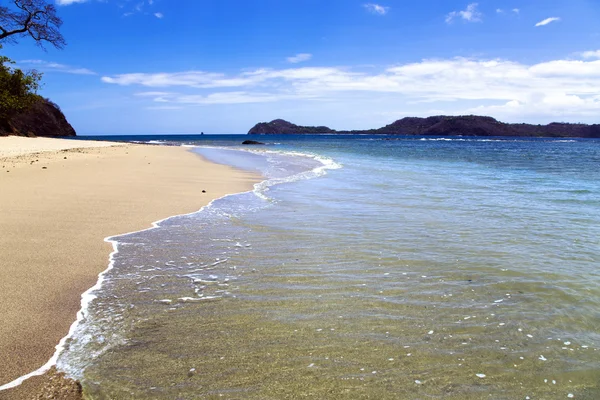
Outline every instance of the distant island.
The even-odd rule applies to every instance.
[[[410,117],[403,118],[381,128],[366,130],[338,131],[325,126],[300,126],[281,119],[256,124],[247,134],[360,134],[446,136],[500,136],[523,137],[561,137],[584,138],[600,138],[600,124],[589,125],[585,124],[561,123],[551,123],[547,125],[537,125],[521,123],[515,124],[503,123],[491,117],[471,115],[467,116],[434,116],[426,118]]]

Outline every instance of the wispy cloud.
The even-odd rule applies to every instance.
[[[86,68],[80,68],[54,62],[50,62],[43,60],[33,59],[28,60],[20,60],[17,65],[29,68],[35,68],[47,72],[58,72],[74,74],[83,75],[97,75],[97,73],[93,71]]]
[[[481,22],[483,14],[477,10],[477,6],[478,8],[478,3],[470,3],[465,10],[459,11],[454,11],[450,13],[446,16],[446,23],[450,24],[456,19],[461,19],[468,22]]]
[[[500,8],[498,8],[497,10],[496,8],[496,13],[500,14],[504,14],[508,11]],[[509,11],[515,14],[519,14],[520,13],[520,9],[516,8],[513,8],[513,9]]]
[[[365,98],[386,96],[410,104],[428,102],[434,104],[436,109],[448,104],[463,104],[461,111],[512,117],[531,115],[540,116],[590,116],[600,114],[600,60],[556,60],[530,65],[508,60],[492,59],[451,58],[451,59],[428,60],[389,67],[368,73],[350,68],[330,67],[305,67],[281,69],[258,69],[231,75],[213,72],[193,71],[174,73],[143,73],[125,74],[102,78],[103,82],[127,86],[178,88],[174,91],[166,90],[139,92],[134,94],[156,106],[177,107],[193,105],[260,103],[294,100],[342,101],[355,97]],[[481,105],[464,107],[474,102]]]
[[[595,50],[593,51],[587,51],[580,53],[581,56],[586,59],[600,59],[600,50]]]
[[[292,63],[298,63],[310,60],[312,58],[312,54],[308,53],[299,53],[294,56],[286,58],[287,62]]]
[[[216,92],[205,95],[177,93],[170,92],[163,95],[153,97],[152,101],[156,103],[168,104],[169,105],[153,106],[154,109],[172,109],[181,108],[186,105],[199,105],[222,104],[238,104],[259,103],[274,102],[286,99],[296,98],[297,97],[284,94],[265,93],[240,91],[231,91],[229,92]]]
[[[123,10],[122,17],[128,17],[137,14],[141,14],[149,16],[153,16],[161,20],[165,15],[161,12],[153,12],[152,10],[155,5],[155,0],[124,0],[116,3],[118,7]],[[107,0],[99,0],[97,1],[107,2]]]
[[[364,9],[365,8],[371,13],[379,15],[384,15],[388,13],[390,9],[390,7],[377,4],[373,3],[366,3],[368,4],[363,4]]]
[[[83,3],[89,0],[56,0],[56,4],[60,6],[65,5],[63,6],[70,5],[76,3]]]
[[[140,92],[134,93],[135,96],[144,97],[152,97],[169,96],[174,94],[176,93],[170,92],[151,91],[147,91],[145,92]]]
[[[152,110],[179,110],[185,108],[181,106],[150,106],[145,109]]]
[[[205,89],[220,87],[238,87],[248,85],[254,83],[256,79],[248,75],[248,73],[235,77],[227,77],[225,74],[200,71],[185,71],[187,72],[167,73],[156,73],[152,74],[140,73],[122,74],[109,77],[106,76],[101,78],[103,82],[125,86],[138,85],[149,87],[166,87],[181,86]]]
[[[538,27],[547,25],[553,22],[557,22],[561,20],[561,18],[559,17],[549,17],[551,18],[547,18],[535,24],[535,27]]]

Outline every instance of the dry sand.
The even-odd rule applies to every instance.
[[[76,148],[111,147],[119,144],[114,142],[100,141],[76,140],[69,140],[49,138],[33,138],[13,136],[0,138],[0,158],[12,157],[42,152],[65,150]]]
[[[0,140],[0,386],[41,367],[52,355],[57,344],[67,333],[80,307],[80,295],[96,283],[98,273],[107,268],[111,245],[103,241],[104,237],[151,227],[152,222],[174,215],[193,212],[217,198],[227,194],[249,190],[261,177],[225,166],[208,162],[184,148],[128,144],[108,147],[111,143],[74,141],[70,140],[8,137]],[[31,378],[18,388],[0,392],[0,399],[35,398],[33,394],[44,383],[42,378]]]

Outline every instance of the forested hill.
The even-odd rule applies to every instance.
[[[252,134],[312,134],[333,133],[337,133],[336,131],[324,126],[299,126],[282,119],[277,119],[267,123],[263,122],[257,124],[247,133]]]
[[[564,123],[551,123],[547,125],[519,124],[502,123],[491,117],[469,115],[471,116],[434,116],[426,118],[408,117],[401,119],[381,128],[367,130],[337,131],[324,126],[299,126],[281,119],[257,124],[247,134],[372,134],[395,135],[468,136],[502,136],[525,137],[563,137],[600,138],[600,124],[591,125]]]
[[[76,132],[70,124],[58,106],[52,102],[46,99],[41,98],[27,109],[11,117],[0,116],[0,136],[14,135],[35,137],[36,136],[53,137],[72,136],[76,136]]]

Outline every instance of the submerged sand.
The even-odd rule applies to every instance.
[[[215,199],[227,194],[249,190],[261,177],[225,166],[208,162],[185,148],[52,139],[7,137],[0,140],[0,282],[0,386],[41,367],[52,355],[60,339],[66,335],[80,307],[81,294],[96,283],[98,274],[107,268],[111,245],[103,241],[106,237],[150,227],[152,222],[174,215],[193,212]],[[18,388],[0,392],[0,398],[33,398],[44,378],[32,378]]]

